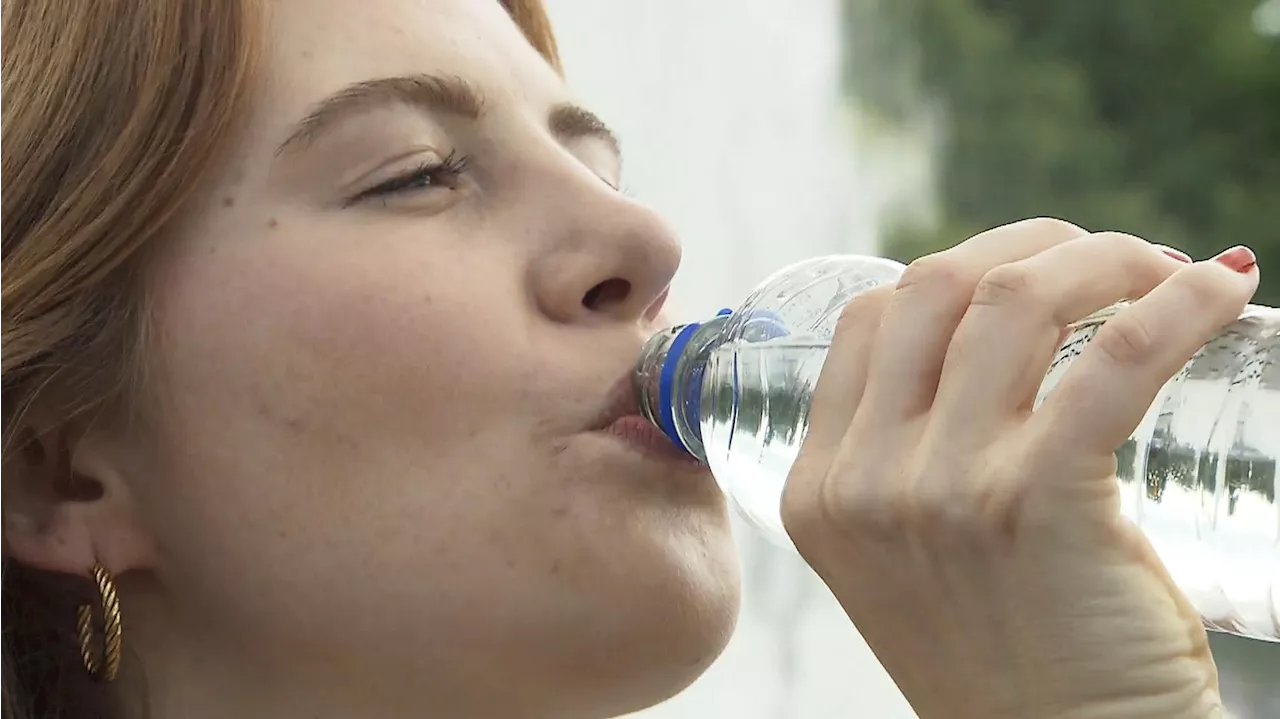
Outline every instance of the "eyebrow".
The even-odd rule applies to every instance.
[[[484,98],[472,85],[457,77],[418,74],[373,79],[352,84],[318,103],[297,125],[277,150],[278,155],[303,148],[326,130],[355,115],[394,105],[407,105],[431,111],[449,114],[472,120],[480,119],[484,111]],[[576,105],[564,103],[555,106],[548,115],[547,128],[561,141],[590,137],[596,137],[608,143],[613,151],[620,154],[620,144],[616,135],[593,113]]]
[[[428,75],[410,75],[381,78],[354,83],[318,103],[296,126],[277,151],[277,155],[306,146],[326,129],[351,116],[381,108],[402,104],[460,116],[469,119],[478,119],[483,111],[484,101],[471,85],[459,78]]]
[[[577,139],[587,137],[596,137],[608,143],[615,154],[621,155],[620,141],[614,132],[595,114],[579,106],[565,103],[555,106],[549,115],[548,126],[553,135],[562,141]]]

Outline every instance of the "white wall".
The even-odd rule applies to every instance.
[[[793,260],[834,252],[873,252],[875,222],[890,185],[850,143],[837,86],[836,0],[781,3],[768,0],[549,0],[570,84],[623,137],[626,188],[667,215],[685,241],[685,262],[671,299],[676,319],[685,320],[734,303],[769,272]],[[647,719],[729,717],[752,719],[846,717],[911,718],[912,712],[826,590],[797,558],[774,548],[740,527],[746,586],[740,627],[725,655],[700,682],[679,697],[641,715]]]

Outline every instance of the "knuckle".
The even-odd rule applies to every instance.
[[[904,530],[911,530],[916,511],[911,498],[899,485],[895,484],[877,490],[860,492],[863,501],[853,506],[848,519],[861,536],[893,542],[900,539]]]
[[[856,471],[842,463],[833,467],[805,507],[794,507],[789,520],[797,527],[806,522],[812,528],[824,527],[842,534],[870,538],[892,536],[903,527],[903,505],[892,489],[900,485],[893,472],[879,468],[864,468]]]
[[[1036,271],[1023,262],[1016,262],[997,266],[982,276],[974,290],[972,304],[1003,306],[1013,305],[1038,304],[1043,303],[1043,298],[1038,295],[1043,284],[1039,280]]]
[[[784,529],[797,547],[803,551],[806,546],[824,544],[824,537],[839,529],[839,518],[843,512],[842,504],[848,500],[842,496],[837,469],[839,462],[833,462],[827,457],[815,457],[813,452],[802,450],[785,483],[781,500],[781,518]]]
[[[1121,267],[1128,277],[1133,288],[1135,296],[1128,299],[1135,299],[1137,295],[1145,293],[1168,277],[1179,267],[1181,263],[1173,263],[1151,243],[1137,236],[1116,232],[1107,232],[1094,235],[1104,250],[1116,257],[1117,266]]]
[[[1226,313],[1234,316],[1240,311],[1241,293],[1238,285],[1233,282],[1235,273],[1215,262],[1205,262],[1195,267],[1195,271],[1184,273],[1180,276],[1181,285],[1187,296],[1188,305],[1208,311],[1216,316]]]
[[[1101,353],[1114,364],[1128,366],[1142,363],[1151,356],[1155,348],[1155,342],[1153,334],[1143,321],[1130,312],[1122,314],[1105,323],[1093,342]]]
[[[809,538],[820,526],[821,514],[818,510],[817,502],[812,498],[813,492],[795,489],[790,486],[784,490],[781,506],[781,518],[784,529],[794,542],[799,543]]]
[[[1065,241],[1085,235],[1088,231],[1072,223],[1061,219],[1049,217],[1035,217],[1016,222],[1008,226],[1046,239],[1060,241]]]
[[[940,459],[916,471],[894,464],[859,468],[856,472],[840,461],[813,475],[800,492],[790,488],[784,496],[782,521],[788,533],[805,556],[817,554],[836,537],[869,544],[900,547],[907,537],[944,554],[978,547],[991,548],[1011,545],[1027,522],[1025,508],[1028,486],[1024,471],[1002,472],[976,457],[957,463]]]
[[[900,515],[904,524],[915,532],[943,542],[981,543],[986,544],[1006,542],[1015,539],[1021,520],[1025,491],[1022,473],[1007,474],[997,471],[977,457],[970,457],[968,462],[958,463],[968,470],[958,470],[955,462],[939,466],[914,482],[904,511]]]
[[[956,488],[965,485],[965,479],[956,473],[968,474],[958,467],[940,467],[947,463],[939,458],[920,453],[911,467],[896,484],[891,500],[896,520],[915,535],[927,536],[965,524],[965,509],[958,501]]]
[[[904,271],[896,286],[898,290],[924,288],[949,294],[963,288],[965,284],[965,274],[960,263],[946,253],[942,252],[924,256],[910,263]]]
[[[870,324],[878,324],[887,300],[892,295],[893,287],[881,287],[856,295],[842,307],[836,323],[835,331],[837,335],[849,332],[856,327],[860,330]]]
[[[1133,235],[1117,232],[1096,233],[1094,237],[1103,247],[1116,253],[1121,257],[1131,262],[1152,265],[1159,263],[1163,257],[1150,242]]]
[[[977,495],[976,507],[984,528],[984,535],[1008,542],[1016,540],[1023,522],[1026,493],[1025,487],[1017,486],[1006,489],[991,485],[982,488]]]
[[[1105,231],[1092,234],[1092,237],[1101,242],[1120,248],[1127,250],[1134,250],[1149,251],[1154,249],[1151,243],[1140,237],[1127,233],[1115,231]]]
[[[964,531],[963,526],[970,524],[966,509],[939,479],[935,476],[931,482],[927,477],[913,482],[910,489],[902,492],[897,499],[898,515],[904,526],[919,534],[935,534],[941,532],[949,535]]]

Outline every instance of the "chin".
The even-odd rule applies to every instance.
[[[620,687],[612,715],[631,713],[660,703],[680,693],[701,676],[723,652],[733,633],[738,613],[738,602],[735,594],[733,601],[717,608],[715,615],[706,615],[696,618],[681,618],[653,632],[643,641],[649,650],[643,658],[648,671],[629,677],[616,677]]]
[[[740,605],[741,585],[739,561],[725,517],[723,528],[701,532],[701,540],[674,541],[665,548],[667,555],[661,565],[638,562],[620,564],[611,574],[616,583],[610,585],[598,631],[577,630],[590,647],[582,656],[588,659],[581,668],[584,685],[581,696],[596,696],[596,705],[580,713],[584,716],[615,716],[637,711],[669,699],[693,683],[722,653],[734,630]]]

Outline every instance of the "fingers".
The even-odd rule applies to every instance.
[[[907,268],[887,308],[872,356],[868,381],[863,403],[865,410],[880,422],[890,425],[901,422],[927,411],[933,402],[946,352],[954,332],[970,303],[975,285],[993,267],[1024,259],[1087,234],[1085,230],[1064,221],[1048,219],[1032,219],[1004,226],[982,233],[954,248],[919,260]]]
[[[1258,285],[1258,274],[1251,251],[1238,247],[1211,260],[1187,266],[1105,323],[1085,350],[1066,371],[1061,382],[1030,419],[1028,429],[1043,436],[1053,436],[1055,445],[1064,451],[1103,454],[1114,452],[1134,431],[1162,388],[1208,340],[1239,316]]]
[[[843,309],[812,401],[809,418],[810,424],[804,447],[811,452],[835,448],[843,437],[862,398],[871,352],[884,310],[893,294],[894,287],[886,286],[857,295]]]
[[[1142,297],[1187,264],[1164,249],[1133,236],[1117,233],[1097,233],[1053,247],[1030,258],[994,267],[978,282],[970,304],[947,352],[931,420],[945,434],[982,438],[999,429],[1012,414],[1029,411],[1066,326],[1119,301]]]

